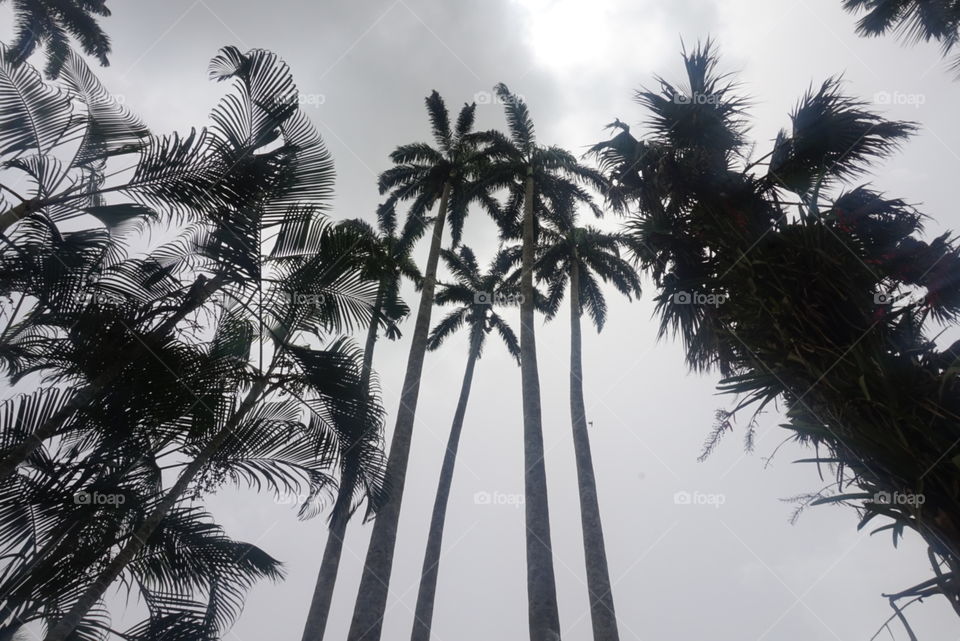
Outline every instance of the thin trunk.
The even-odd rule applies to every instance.
[[[443,189],[434,225],[417,316],[414,329],[395,427],[389,452],[385,480],[389,493],[379,510],[374,522],[350,629],[347,641],[379,641],[385,612],[402,497],[407,467],[432,310],[437,268],[450,190],[449,180]]]
[[[339,569],[344,537],[349,519],[352,496],[356,481],[355,474],[346,474],[342,481],[332,513],[322,561],[303,634],[302,641],[321,641],[324,635]]]
[[[333,509],[323,556],[302,639],[304,641],[321,641],[324,635],[337,579],[341,557],[344,537],[349,519],[351,503],[357,480],[355,468],[351,468],[344,474],[339,488],[336,502]],[[361,374],[361,387],[366,395],[369,391],[369,384],[372,372],[372,359],[378,335],[378,326],[386,288],[386,279],[379,283],[372,317],[366,337]]]
[[[531,641],[560,641],[560,630],[549,520],[549,510],[544,455],[541,403],[534,328],[533,269],[535,246],[533,199],[535,190],[531,169],[526,179],[522,253],[520,338],[522,395],[524,436],[526,551],[529,629]]]
[[[184,469],[177,481],[152,512],[134,532],[120,551],[101,572],[66,615],[51,628],[43,641],[65,641],[77,627],[83,618],[102,598],[109,587],[143,548],[156,529],[173,507],[179,502],[194,479],[210,459],[227,441],[240,421],[253,407],[266,388],[266,380],[261,380],[255,384],[226,425],[198,454]]]
[[[433,613],[446,513],[462,429],[476,363],[479,355],[479,346],[472,340],[457,406],[444,456],[430,524],[415,612],[411,641],[430,641],[431,635]]]
[[[570,403],[578,484],[587,580],[594,641],[619,641],[618,631],[608,567],[585,411],[582,380],[581,306],[579,294],[579,265],[575,254],[570,269],[571,335],[570,376]]]
[[[5,628],[0,631],[0,641],[13,641],[19,631],[24,627],[23,624],[15,623],[11,623]]]
[[[0,340],[5,342],[8,333],[13,326],[17,316],[26,297],[26,293],[22,292],[18,302],[12,312],[8,323],[3,332],[2,336],[0,336]]]
[[[119,360],[71,397],[69,401],[49,418],[25,440],[7,451],[0,463],[0,479],[12,475],[20,464],[42,445],[45,440],[55,435],[73,414],[92,401],[118,377],[129,363],[150,353],[147,347],[141,340],[135,340],[130,343],[125,359]],[[205,303],[223,284],[225,279],[219,275],[209,280],[202,277],[196,281],[179,309],[155,330],[151,331],[151,335],[162,336],[172,331],[182,319]]]
[[[39,201],[35,200],[25,200],[14,207],[0,214],[0,233],[5,233],[8,228],[24,217],[40,210]]]
[[[368,329],[363,356],[361,376],[361,386],[366,394],[368,390],[372,369],[372,362],[375,346],[378,336],[379,323],[382,311],[386,290],[386,277],[379,282],[375,303],[373,315]]]

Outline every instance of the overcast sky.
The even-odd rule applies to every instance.
[[[274,49],[289,63],[314,121],[336,159],[337,181],[334,216],[371,218],[379,200],[374,181],[394,146],[430,136],[422,99],[436,88],[452,110],[477,99],[480,128],[503,127],[501,107],[488,103],[492,86],[501,80],[528,101],[540,141],[578,152],[606,136],[601,127],[617,117],[639,129],[644,115],[630,97],[642,85],[654,87],[653,74],[681,80],[680,47],[711,35],[719,42],[724,70],[735,71],[754,101],[752,134],[762,155],[803,91],[832,75],[844,74],[850,94],[887,103],[876,107],[897,118],[919,120],[921,132],[869,179],[877,188],[923,206],[930,236],[960,224],[952,198],[960,164],[956,112],[959,84],[952,81],[934,46],[902,47],[895,39],[862,40],[853,33],[855,18],[840,11],[840,0],[446,0],[330,0],[319,2],[228,0],[112,0],[113,17],[102,22],[113,41],[112,66],[100,76],[157,134],[205,124],[208,111],[227,87],[207,81],[207,62],[223,44]],[[925,548],[915,535],[894,550],[887,535],[858,534],[852,509],[813,507],[792,526],[790,497],[823,487],[813,467],[790,463],[811,454],[790,443],[768,458],[788,434],[775,412],[762,416],[756,453],[744,455],[740,428],[704,464],[696,461],[716,410],[731,403],[713,391],[718,377],[688,374],[677,342],[657,340],[650,282],[640,303],[629,304],[609,292],[610,319],[601,336],[584,325],[585,398],[622,640],[801,641],[867,641],[892,612],[880,593],[898,591],[930,577]],[[494,341],[478,364],[447,520],[434,626],[438,641],[483,641],[526,637],[523,510],[513,505],[477,504],[477,493],[495,494],[506,504],[523,495],[519,369]],[[224,490],[205,503],[232,536],[255,543],[286,563],[286,581],[256,586],[228,640],[299,639],[325,542],[325,520],[297,521],[295,508],[249,491]],[[427,528],[443,450],[466,358],[464,337],[427,356],[383,639],[409,638]],[[568,316],[538,328],[547,466],[563,639],[581,641],[591,639],[567,395]],[[327,639],[345,638],[370,528],[354,523],[349,531]],[[960,640],[958,619],[944,599],[932,599],[907,611],[921,641]],[[409,343],[379,343],[375,359],[392,428]],[[494,224],[477,212],[464,237],[485,263],[497,248]],[[677,491],[715,495],[720,506],[675,504]],[[9,6],[4,6],[2,38],[10,37]]]

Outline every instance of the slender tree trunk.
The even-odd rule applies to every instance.
[[[0,641],[13,641],[18,632],[23,628],[23,624],[14,623],[10,623],[6,629],[0,630]]]
[[[344,474],[332,513],[322,561],[303,634],[302,641],[321,641],[324,635],[339,569],[345,533],[349,519],[352,496],[356,481],[356,473]]]
[[[254,385],[228,423],[198,454],[184,469],[177,481],[152,512],[131,535],[120,551],[100,573],[94,581],[83,593],[67,614],[48,631],[43,641],[65,641],[77,627],[83,618],[102,598],[111,584],[116,580],[125,568],[145,546],[147,541],[172,508],[179,502],[194,479],[214,454],[226,443],[241,420],[251,410],[266,388],[266,380],[261,380]]]
[[[526,549],[529,630],[531,641],[560,641],[560,629],[550,530],[548,496],[545,470],[541,404],[534,326],[533,266],[536,241],[533,210],[534,184],[531,167],[526,180],[524,208],[521,285],[521,325],[520,330],[521,372],[524,438]]]
[[[15,223],[24,217],[39,210],[39,201],[31,199],[29,199],[0,214],[0,233],[4,233]]]
[[[373,354],[378,336],[379,323],[386,292],[386,279],[384,278],[379,283],[375,301],[373,317],[368,328],[363,356],[361,376],[361,384],[364,394],[368,392],[370,377],[371,379]]]
[[[0,463],[0,479],[12,475],[20,464],[42,445],[45,440],[55,435],[74,413],[98,397],[99,393],[113,383],[129,363],[148,354],[148,349],[139,339],[130,342],[127,358],[119,360],[88,384],[80,388],[61,409],[56,412],[25,440],[7,451]],[[196,281],[179,309],[155,330],[151,331],[151,335],[162,336],[172,331],[181,320],[205,303],[223,284],[225,279],[219,275],[209,280],[202,276]]]
[[[429,530],[416,605],[411,641],[430,641],[431,636],[432,622],[446,513],[462,429],[476,363],[479,355],[479,347],[476,341],[472,340],[458,402],[442,464]]]
[[[570,283],[571,327],[570,380],[570,402],[581,517],[585,555],[587,585],[589,596],[594,641],[619,641],[618,630],[604,541],[584,404],[582,378],[581,306],[579,294],[580,283],[579,264],[575,254],[571,264]]]
[[[349,519],[351,503],[357,480],[355,468],[350,467],[341,480],[336,502],[333,509],[323,556],[303,635],[301,641],[322,641],[325,632],[339,569],[344,538]],[[371,376],[373,354],[378,335],[378,326],[386,288],[386,279],[379,283],[373,314],[366,337],[361,374],[361,388],[367,395]]]
[[[426,350],[433,302],[437,268],[450,190],[449,180],[443,188],[435,221],[417,316],[414,329],[395,427],[388,457],[385,480],[389,493],[375,518],[347,641],[379,641],[385,612],[397,531],[424,359]]]

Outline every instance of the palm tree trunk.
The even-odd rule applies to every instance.
[[[341,480],[336,502],[333,508],[327,539],[315,589],[304,630],[302,641],[321,641],[324,635],[339,569],[344,537],[349,519],[351,503],[357,480],[355,468],[351,467],[344,474]],[[372,318],[368,328],[365,344],[361,374],[361,388],[367,395],[372,371],[372,360],[377,337],[381,309],[386,289],[386,279],[379,282]]]
[[[570,269],[571,335],[570,376],[570,403],[573,433],[573,440],[577,473],[587,581],[594,641],[618,641],[619,637],[607,561],[585,411],[582,380],[581,306],[579,292],[579,265],[575,253]]]
[[[0,214],[0,233],[5,233],[8,228],[24,217],[39,210],[40,200],[29,199],[24,201],[8,210]]]
[[[411,641],[430,641],[431,637],[432,621],[446,513],[461,434],[476,363],[479,355],[479,341],[471,340],[469,355],[462,383],[461,390],[443,461],[429,529],[417,600]]]
[[[90,609],[100,601],[107,590],[125,568],[145,546],[147,541],[172,508],[179,502],[194,479],[210,459],[227,441],[242,418],[251,410],[266,388],[266,380],[262,379],[255,384],[226,425],[198,454],[184,469],[177,481],[152,512],[131,535],[120,551],[100,573],[91,585],[84,592],[68,613],[49,630],[43,641],[65,641],[73,632]]]
[[[15,623],[11,623],[5,628],[0,631],[0,641],[13,641],[19,631],[23,628],[23,624]]]
[[[522,251],[520,337],[522,398],[524,434],[526,549],[529,628],[531,641],[560,641],[560,629],[550,531],[548,498],[544,456],[541,404],[534,327],[533,269],[535,246],[534,213],[533,209],[534,183],[531,168],[528,172],[525,189]]]
[[[337,499],[332,512],[327,539],[314,593],[301,641],[321,641],[324,635],[339,569],[344,537],[349,519],[352,497],[356,482],[355,469],[351,472],[345,473],[339,489]]]
[[[120,375],[127,364],[148,354],[148,347],[141,340],[133,340],[130,345],[126,359],[119,360],[71,397],[69,401],[49,418],[25,440],[7,451],[0,463],[0,479],[12,475],[20,464],[42,445],[45,440],[54,436],[72,415],[92,401]],[[220,274],[209,280],[202,276],[195,281],[183,303],[175,313],[150,333],[157,336],[162,336],[172,331],[183,318],[204,304],[225,282],[225,278]]]
[[[375,518],[347,641],[379,641],[386,605],[402,497],[407,467],[432,310],[437,268],[450,190],[449,180],[443,188],[435,223],[407,365],[394,432],[392,437],[385,476],[385,487],[389,488],[389,494],[381,506]]]
[[[379,282],[374,306],[373,315],[368,330],[366,338],[363,356],[361,375],[361,387],[367,394],[372,370],[372,362],[375,346],[378,336],[379,322],[386,292],[386,277]]]

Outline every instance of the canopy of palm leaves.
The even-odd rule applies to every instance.
[[[843,8],[850,13],[864,14],[857,23],[857,32],[863,36],[879,36],[893,31],[906,41],[916,42],[933,40],[939,43],[945,56],[952,52],[960,39],[960,6],[955,2],[940,0],[843,0]],[[954,72],[960,72],[960,57],[955,57],[951,64]]]
[[[478,182],[486,173],[489,160],[486,148],[494,140],[495,132],[474,132],[476,104],[466,104],[461,108],[456,121],[451,128],[449,113],[441,96],[435,90],[425,101],[436,147],[424,142],[411,143],[399,146],[389,155],[395,166],[381,173],[378,179],[380,194],[390,194],[378,210],[378,218],[386,228],[396,228],[396,204],[410,200],[406,235],[421,234],[429,221],[427,214],[432,205],[440,199],[445,183],[450,185],[449,220],[454,246],[460,242],[464,223],[470,203],[477,202],[492,215],[498,215],[499,207],[486,188]]]
[[[860,176],[874,160],[886,156],[915,129],[911,123],[886,121],[843,93],[835,78],[803,96],[792,115],[792,128],[781,132],[771,151],[757,162],[746,159],[744,101],[736,96],[734,83],[716,72],[716,58],[710,43],[685,55],[689,86],[680,89],[662,80],[660,91],[638,91],[637,101],[647,109],[649,134],[638,141],[626,130],[592,148],[612,179],[611,195],[635,209],[629,223],[640,264],[651,273],[660,290],[657,301],[662,333],[677,332],[683,339],[691,368],[720,370],[724,377],[719,388],[740,398],[733,412],[720,412],[714,436],[731,429],[732,413],[752,407],[756,413],[778,399],[786,405],[787,427],[797,441],[817,447],[818,455],[807,462],[832,469],[836,483],[810,497],[810,502],[841,502],[856,507],[863,527],[878,517],[891,519],[878,530],[891,531],[895,543],[907,527],[915,530],[929,543],[937,577],[896,596],[944,594],[960,613],[960,489],[955,443],[960,436],[957,351],[940,349],[929,335],[931,321],[954,324],[960,311],[960,254],[948,234],[928,242],[918,239],[922,216],[904,202],[864,187],[847,188],[842,182]],[[900,502],[885,500],[896,493],[923,496],[923,501]],[[755,414],[747,438],[751,443]]]
[[[469,328],[471,349],[476,349],[478,356],[482,353],[487,334],[496,331],[513,357],[519,362],[519,343],[515,334],[496,309],[501,306],[519,306],[519,291],[515,283],[506,281],[516,252],[506,249],[499,251],[486,272],[482,272],[473,252],[469,247],[461,246],[457,251],[444,250],[441,255],[455,282],[441,285],[435,299],[438,305],[457,305],[431,331],[428,348],[435,351],[451,336],[463,327]]]
[[[211,62],[211,77],[232,82],[231,92],[213,112],[214,127],[184,137],[152,138],[138,120],[114,102],[77,57],[68,58],[61,85],[46,84],[29,65],[15,67],[0,57],[0,102],[11,107],[0,118],[1,181],[9,185],[26,173],[31,206],[7,222],[0,258],[3,294],[16,300],[0,340],[3,368],[11,380],[44,376],[38,390],[0,404],[0,454],[32,441],[66,406],[74,409],[20,459],[15,473],[0,480],[1,634],[12,633],[31,620],[60,621],[96,578],[170,497],[160,474],[196,459],[204,464],[145,537],[118,577],[143,597],[151,618],[123,633],[132,639],[217,639],[237,615],[246,589],[259,578],[279,578],[280,564],[256,547],[228,540],[208,516],[187,505],[186,499],[229,482],[305,497],[300,515],[316,515],[334,484],[340,439],[359,430],[379,435],[383,420],[378,402],[361,385],[359,351],[342,335],[370,321],[376,284],[354,262],[341,260],[360,240],[355,232],[330,226],[322,214],[332,186],[332,163],[317,133],[296,106],[296,90],[286,66],[270,52],[225,49]],[[358,487],[372,496],[382,493],[381,448],[372,438]],[[70,638],[99,638],[110,623],[103,609],[86,612]],[[149,226],[171,239],[133,255],[130,241]],[[133,177],[106,186],[108,162],[133,157]],[[122,378],[123,385],[92,384]],[[78,498],[108,496],[108,503]]]
[[[109,65],[110,42],[108,37],[98,24],[96,16],[108,18],[111,14],[104,0],[12,0],[16,23],[16,31],[12,48],[13,62],[18,65],[26,61],[39,45],[45,48],[47,61],[46,74],[54,79],[59,76],[65,63],[72,54],[70,43],[71,36],[79,42],[85,54],[96,58],[104,66]],[[0,0],[1,4],[7,0]]]
[[[551,317],[557,313],[570,280],[571,266],[575,261],[578,267],[579,299],[582,313],[585,309],[598,331],[602,330],[607,318],[607,306],[600,282],[612,284],[617,291],[628,298],[641,295],[640,278],[626,254],[634,246],[633,239],[627,234],[605,232],[593,226],[578,227],[576,212],[570,207],[551,213],[542,229],[535,267],[538,280],[547,282],[545,309]]]

